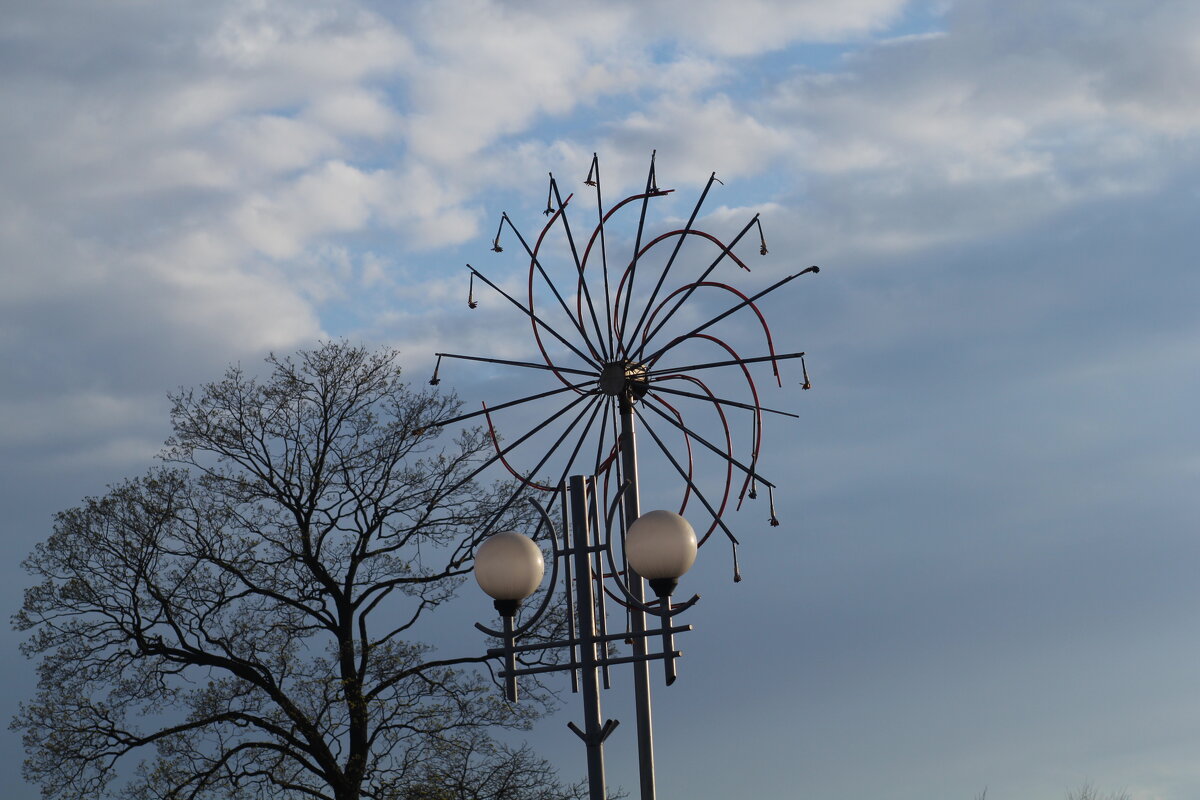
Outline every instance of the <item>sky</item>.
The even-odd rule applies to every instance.
[[[1200,391],[1196,212],[1200,201],[1200,6],[1192,2],[1096,0],[522,2],[180,2],[0,1],[0,497],[5,513],[0,605],[15,613],[28,580],[18,563],[50,530],[52,514],[150,467],[168,430],[168,392],[330,337],[396,348],[419,384],[439,351],[531,358],[529,326],[492,294],[467,311],[465,262],[516,288],[527,262],[489,249],[502,210],[526,233],[541,228],[547,171],[576,193],[596,152],[609,198],[639,190],[653,150],[659,186],[676,190],[655,209],[650,225],[680,227],[712,173],[718,177],[697,224],[727,240],[759,212],[770,253],[746,247],[754,287],[815,264],[822,267],[763,303],[780,352],[805,350],[814,389],[802,392],[793,364],[763,402],[801,415],[772,425],[759,463],[776,481],[780,528],[764,525],[762,506],[733,515],[744,581],[733,585],[727,547],[705,548],[685,590],[705,596],[688,615],[678,683],[654,688],[660,797],[930,800],[1053,800],[1085,782],[1141,800],[1200,798],[1200,617],[1197,395]],[[561,713],[537,724],[527,739],[570,778],[584,774],[583,749],[564,726],[580,713],[568,693]],[[604,698],[606,713],[625,722],[609,741],[609,782],[636,789],[633,711],[620,685]],[[0,631],[1,717],[33,691],[33,667],[17,651],[20,634]],[[517,396],[514,376],[455,365],[441,376],[470,403]],[[0,793],[15,800],[38,796],[19,776],[20,738],[0,732]],[[468,620],[489,613],[464,591],[460,638],[445,633],[442,649],[484,647]],[[651,480],[643,506],[674,489]]]

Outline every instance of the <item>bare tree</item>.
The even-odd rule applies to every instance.
[[[1129,793],[1125,791],[1102,794],[1090,781],[1086,781],[1077,791],[1068,791],[1067,800],[1131,800]]]
[[[493,726],[522,727],[537,713],[538,704],[510,707],[475,668],[480,656],[437,658],[428,646],[408,639],[421,619],[448,599],[468,568],[474,539],[503,508],[503,489],[473,480],[490,443],[476,430],[439,445],[433,422],[455,413],[455,398],[406,388],[392,354],[330,342],[292,358],[269,358],[270,373],[261,382],[232,367],[221,380],[174,396],[165,465],[57,515],[53,533],[25,562],[39,582],[28,591],[15,625],[33,632],[24,649],[39,660],[39,691],[14,720],[29,753],[25,770],[49,798],[292,798],[399,800],[418,797],[545,800],[578,796],[578,787],[560,787],[548,765],[526,751],[501,748],[485,732]]]

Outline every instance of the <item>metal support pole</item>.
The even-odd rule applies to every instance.
[[[656,795],[649,665],[645,658],[647,651],[645,613],[632,608],[630,616],[634,655],[640,659],[633,664],[637,725],[641,800],[654,800]],[[632,392],[627,389],[619,397],[621,427],[619,441],[624,479],[630,484],[624,495],[624,520],[626,527],[640,516],[640,506]],[[645,602],[644,580],[628,566],[628,591],[640,604]]]
[[[583,732],[571,722],[567,724],[584,741],[587,751],[589,794],[590,800],[605,800],[605,785],[603,741],[615,726],[614,722],[601,723],[600,690],[598,675],[594,587],[591,553],[592,536],[589,521],[590,514],[589,503],[593,502],[592,479],[573,475],[570,479],[570,496],[571,516],[570,545],[575,568],[576,608],[578,623],[580,673],[585,716]]]
[[[505,688],[507,699],[514,704],[519,700],[518,688],[515,675],[516,665],[515,654],[513,648],[513,626],[514,622],[513,613],[506,613],[502,611],[504,651],[504,661],[506,674],[505,681]]]

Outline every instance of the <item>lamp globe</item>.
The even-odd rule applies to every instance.
[[[678,584],[678,579],[688,571],[694,563],[697,552],[697,538],[694,530],[685,518],[676,513],[664,510],[655,510],[643,514],[629,526],[625,547],[627,559],[634,570],[649,580],[651,587],[659,597],[669,596]]]
[[[496,608],[503,616],[512,616],[522,601],[536,591],[544,576],[544,559],[540,547],[529,537],[514,531],[505,531],[489,536],[477,549],[475,558],[474,575],[479,586],[494,599]]]

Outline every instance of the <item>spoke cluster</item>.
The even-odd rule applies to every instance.
[[[699,541],[702,545],[719,527],[734,545],[736,579],[736,538],[721,518],[734,496],[738,506],[765,486],[770,498],[770,525],[778,525],[772,491],[776,485],[758,472],[764,414],[797,415],[762,406],[750,365],[768,363],[777,384],[783,386],[779,363],[800,358],[805,389],[810,388],[802,352],[779,354],[757,301],[805,274],[819,271],[815,266],[791,274],[750,296],[713,276],[720,269],[750,272],[734,249],[749,232],[757,230],[760,255],[768,253],[757,214],[727,243],[693,226],[717,177],[711,174],[684,227],[647,238],[646,221],[649,202],[673,192],[658,188],[652,156],[644,190],[605,208],[598,159],[594,156],[585,184],[594,190],[596,213],[584,235],[578,237],[566,213],[574,195],[563,198],[556,180],[550,175],[545,225],[530,242],[504,213],[491,248],[501,253],[507,228],[529,260],[525,298],[514,297],[471,265],[468,304],[474,310],[476,278],[517,308],[529,322],[540,358],[524,361],[440,352],[431,383],[438,383],[442,359],[460,359],[549,374],[550,388],[438,422],[442,426],[484,416],[496,452],[475,474],[498,462],[520,481],[505,507],[496,511],[495,520],[526,490],[555,491],[575,469],[593,472],[609,497],[622,486],[618,417],[621,403],[630,403],[637,420],[669,467],[684,482],[679,514],[695,499],[712,520]],[[515,437],[501,441],[493,414],[539,401],[554,404],[541,420]],[[745,357],[709,330],[724,320],[761,334],[767,354]],[[717,394],[704,376],[730,371],[743,386],[741,400]],[[749,418],[749,453],[737,458],[730,419]],[[726,298],[723,310],[689,327],[701,305],[693,297]],[[715,492],[697,476],[697,456],[716,464],[719,488]],[[707,426],[717,435],[703,436],[683,413],[703,410],[720,424]],[[611,228],[635,211],[638,223],[631,247]],[[537,482],[552,462],[562,468],[556,483]],[[698,346],[715,353],[715,360],[698,360]],[[706,252],[696,275],[696,248]],[[625,260],[613,258],[618,251],[631,253]],[[514,454],[522,460],[522,470],[513,465]]]

